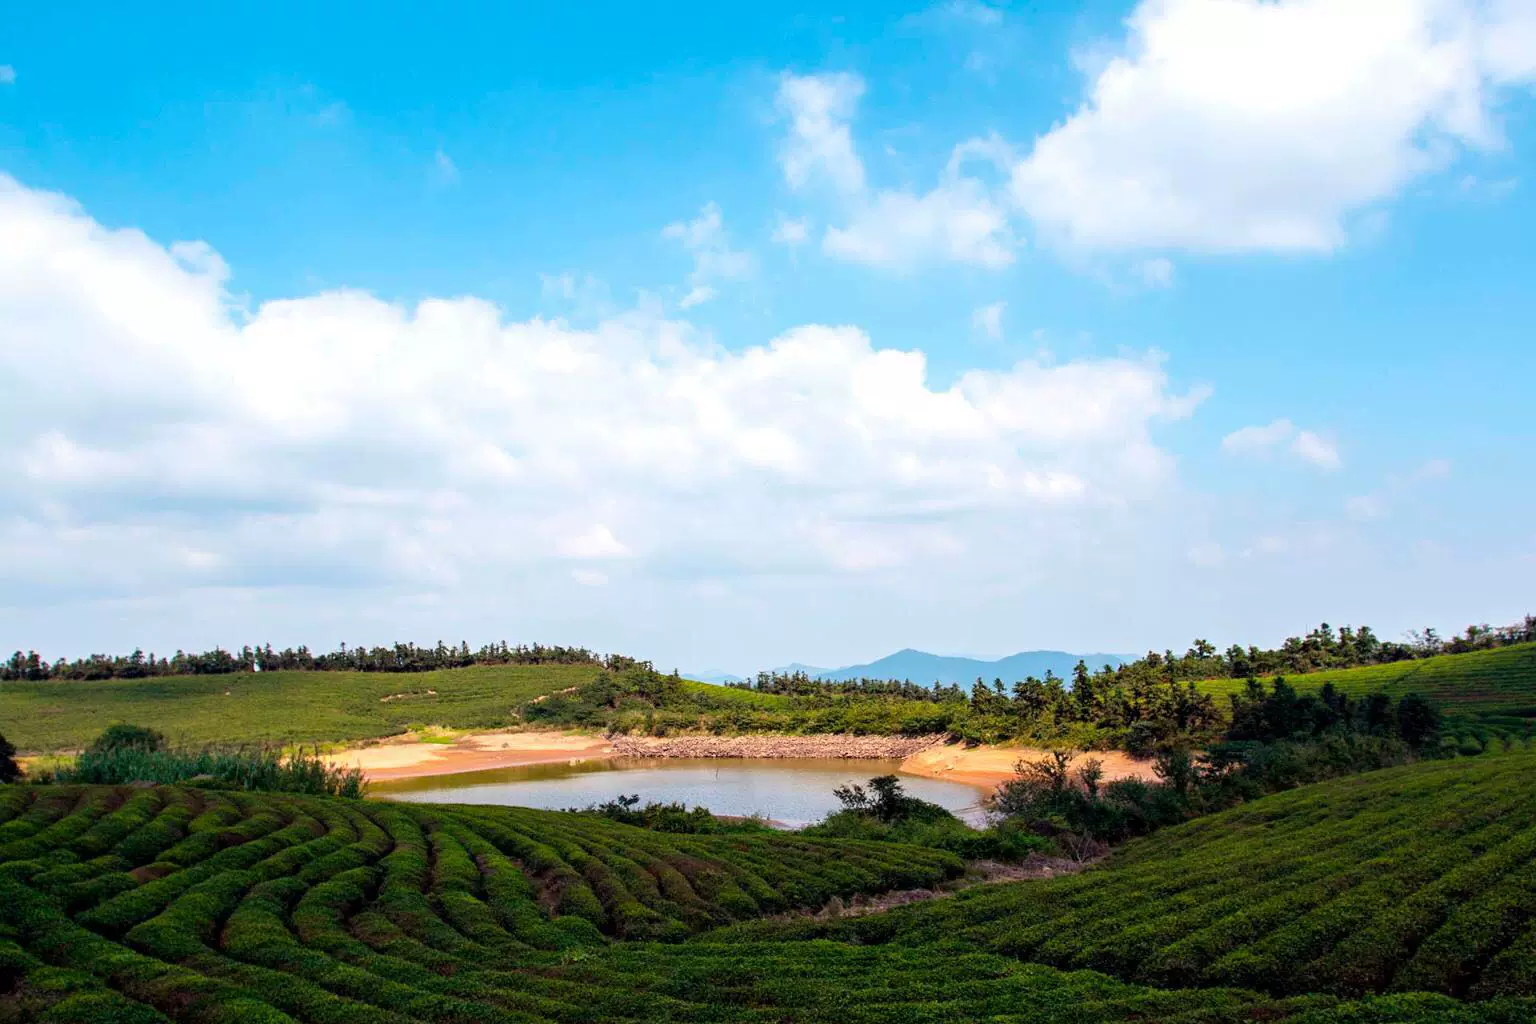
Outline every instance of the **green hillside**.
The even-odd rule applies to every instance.
[[[1452,727],[1470,735],[1523,731],[1527,723],[1536,718],[1536,644],[1521,644],[1498,648],[1376,665],[1287,676],[1286,681],[1301,691],[1313,691],[1328,683],[1355,697],[1378,692],[1397,698],[1409,693],[1419,693],[1440,707],[1451,720]],[[1235,679],[1198,680],[1200,690],[1222,696],[1243,691],[1246,681]]]
[[[144,679],[13,681],[0,684],[0,732],[23,752],[81,748],[111,723],[129,721],[155,727],[176,743],[323,742],[369,739],[402,732],[411,722],[461,728],[490,728],[512,724],[512,710],[529,699],[590,681],[602,671],[597,665],[482,665],[417,673],[281,671],[156,677]]]
[[[915,947],[957,938],[968,946],[1055,968],[1100,970],[1128,981],[1164,986],[1237,986],[1282,995],[1323,992],[1344,996],[1401,991],[1426,991],[1476,999],[1536,994],[1536,753],[1426,762],[1300,788],[1160,832],[1126,846],[1102,869],[1037,885],[976,888],[949,900],[835,925],[747,926],[735,938],[828,937]]]
[[[1531,843],[1515,849],[1536,801],[1523,778],[1536,761],[1524,756],[1423,766],[1290,794],[1133,844],[1110,867],[1073,878],[971,889],[957,898],[832,926],[716,926],[862,892],[931,885],[961,869],[949,854],[895,844],[806,840],[792,835],[667,836],[582,816],[508,808],[439,807],[158,787],[0,787],[0,1021],[403,1024],[411,1021],[591,1024],[614,1021],[778,1022],[1107,1021],[1522,1021],[1535,1013],[1525,888]],[[1291,994],[1309,986],[1337,990],[1390,988],[1397,981],[1496,999],[1473,1004],[1422,992],[1365,998]],[[1050,959],[1192,986],[1164,988],[1028,961]],[[862,943],[801,940],[809,930]],[[1481,814],[1460,813],[1487,792]]]
[[[142,679],[11,681],[0,683],[0,733],[25,752],[76,749],[114,722],[130,721],[158,728],[175,743],[195,746],[212,743],[318,743],[364,740],[398,733],[415,723],[461,728],[493,728],[517,723],[516,710],[530,700],[593,682],[603,670],[595,664],[543,664],[539,665],[485,665],[412,673],[280,670],[255,673],[162,676]],[[1523,734],[1536,715],[1536,643],[1288,677],[1297,689],[1314,690],[1329,682],[1349,694],[1424,695],[1447,712],[1451,743],[1473,753],[1491,735]],[[962,732],[990,735],[986,726],[1020,725],[1013,709],[991,716],[962,701],[935,702],[876,695],[786,696],[684,681],[680,690],[652,710],[656,723],[674,729],[721,728],[732,731]],[[594,719],[578,705],[559,713],[565,699],[546,704],[548,726],[648,727],[647,705],[642,701]],[[1219,697],[1243,690],[1243,680],[1214,679],[1197,682],[1198,689]]]

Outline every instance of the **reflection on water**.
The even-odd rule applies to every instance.
[[[793,827],[814,823],[840,807],[832,791],[839,786],[886,774],[899,774],[899,759],[661,759],[625,758],[616,760],[533,765],[373,784],[369,795],[411,801],[508,805],[552,809],[581,808],[626,794],[638,794],[643,802],[673,802],[706,807],[719,815],[761,815]],[[941,805],[973,824],[981,823],[980,790],[965,784],[901,774],[902,785],[912,796]]]

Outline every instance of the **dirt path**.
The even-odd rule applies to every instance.
[[[385,781],[544,763],[558,763],[611,758],[617,754],[605,737],[548,731],[512,733],[480,733],[461,736],[450,743],[426,742],[414,737],[391,738],[373,746],[345,750],[328,756],[326,760],[332,765],[360,768],[370,780]]]
[[[1020,760],[1033,761],[1048,755],[1049,751],[1037,748],[1002,746],[982,746],[967,748],[960,744],[947,744],[922,750],[902,761],[901,770],[907,773],[969,784],[988,789],[1015,777],[1014,767]],[[1088,756],[1098,758],[1104,765],[1104,783],[1132,776],[1152,780],[1151,762],[1132,758],[1123,752],[1101,751],[1080,755],[1073,760],[1073,767],[1080,765]]]

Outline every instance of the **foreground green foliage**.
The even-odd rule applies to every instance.
[[[823,821],[800,832],[804,835],[831,838],[896,842],[947,850],[969,860],[1021,861],[1031,853],[1042,853],[1055,848],[1049,840],[1028,830],[1026,822],[1007,820],[983,829],[973,828],[939,805],[906,794],[897,776],[887,775],[870,779],[868,788],[854,783],[834,790],[844,809],[827,816]]]
[[[1269,799],[1132,844],[1109,867],[1064,880],[981,887],[912,909],[829,924],[787,921],[716,927],[863,892],[936,885],[961,869],[955,857],[903,845],[816,840],[794,835],[667,835],[580,815],[501,808],[438,807],[161,787],[2,787],[0,798],[0,1021],[75,1022],[570,1022],[648,1021],[741,1022],[1120,1021],[1511,1022],[1532,1018],[1528,905],[1518,898],[1531,853],[1511,845],[1531,826],[1530,757],[1507,757],[1400,769]],[[1407,986],[1494,998],[1475,1003],[1421,991],[1366,997],[1296,993],[1303,989],[1368,992]],[[1162,972],[1190,988],[1160,988],[1048,962],[1131,975]],[[1237,913],[1222,952],[1192,940]],[[1330,947],[1339,955],[1292,983],[1280,968],[1314,963]],[[1416,830],[1446,849],[1431,854],[1406,835]],[[1417,965],[1372,975],[1372,964]]]
[[[316,755],[297,752],[286,755],[271,749],[178,751],[154,749],[131,745],[105,745],[96,743],[69,765],[55,770],[55,782],[117,785],[140,782],[167,784],[189,782],[209,787],[360,798],[366,784],[360,769],[332,766]]]
[[[1104,869],[1035,885],[976,888],[949,900],[848,922],[748,927],[751,938],[827,938],[916,946],[958,939],[968,946],[1062,969],[1093,969],[1130,981],[1163,986],[1237,986],[1282,995],[1323,992],[1344,996],[1412,990],[1476,999],[1536,994],[1536,754],[1520,753],[1480,759],[1419,763],[1297,789],[1166,830],[1125,846]]]

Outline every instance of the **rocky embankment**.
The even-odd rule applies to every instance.
[[[911,737],[872,735],[862,736],[837,734],[799,735],[758,734],[733,736],[690,735],[670,737],[614,736],[608,738],[615,754],[621,756],[675,758],[816,758],[885,759],[904,758],[945,741],[943,735]]]

